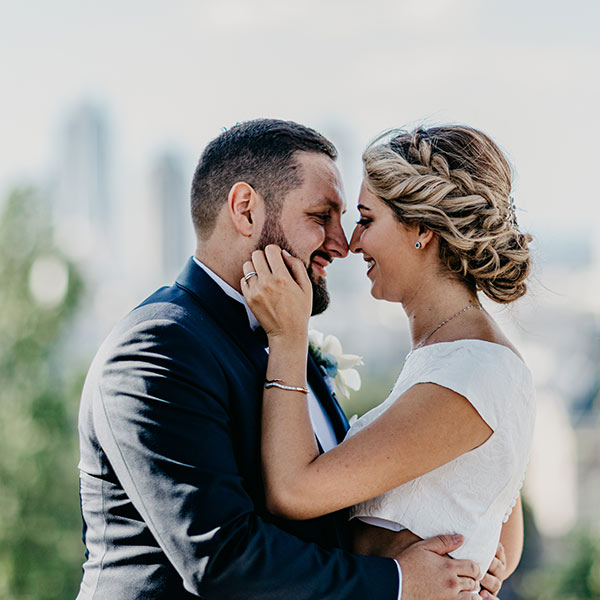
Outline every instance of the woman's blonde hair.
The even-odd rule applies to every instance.
[[[532,238],[518,229],[511,192],[512,173],[509,163],[495,143],[481,131],[465,126],[455,125],[417,129],[413,131],[393,130],[376,139],[363,153],[366,188],[391,207],[398,221],[409,224],[417,223],[438,234],[440,258],[449,273],[462,278],[473,290],[480,290],[497,303],[509,303],[524,295],[527,289],[525,281],[531,271],[531,260],[528,245]]]

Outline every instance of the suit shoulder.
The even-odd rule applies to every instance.
[[[182,360],[187,364],[218,364],[216,357],[222,336],[215,322],[199,303],[191,301],[186,293],[175,286],[159,289],[131,311],[117,323],[102,344],[94,360],[95,364],[134,356],[138,359],[160,356],[171,357],[177,361]]]

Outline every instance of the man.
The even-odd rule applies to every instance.
[[[84,387],[80,412],[81,498],[87,559],[78,599],[180,599],[198,596],[209,599],[399,599],[471,599],[479,569],[470,561],[454,561],[444,555],[461,544],[447,536],[415,544],[397,560],[356,556],[342,550],[349,546],[344,512],[297,523],[275,519],[265,508],[260,457],[260,409],[267,360],[266,341],[239,293],[243,263],[256,248],[277,242],[306,263],[313,283],[316,314],[327,307],[326,266],[335,258],[345,257],[349,249],[340,222],[344,204],[335,148],[315,131],[294,123],[260,119],[234,127],[211,142],[202,155],[192,184],[192,213],[198,247],[173,286],[158,290],[116,326],[94,359]],[[347,425],[342,411],[330,394],[315,364],[309,359],[308,381],[313,393],[311,414],[319,444],[326,450],[343,438]]]

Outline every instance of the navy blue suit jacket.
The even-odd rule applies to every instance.
[[[191,259],[173,286],[158,290],[118,324],[98,351],[87,377],[80,406],[80,486],[86,556],[79,600],[185,599],[198,596],[209,599],[284,599],[355,600],[367,598],[393,600],[397,597],[397,569],[393,560],[348,554],[345,514],[338,513],[307,521],[277,520],[266,511],[260,461],[260,412],[267,357],[263,340],[250,329],[243,305],[228,297]],[[308,379],[341,440],[348,424],[311,359],[308,371]]]

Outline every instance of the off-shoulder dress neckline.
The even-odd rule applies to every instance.
[[[522,357],[517,354],[516,352],[506,345],[476,338],[464,338],[455,340],[443,342],[438,342],[420,347],[410,351],[405,358],[405,363],[411,357],[417,353],[426,350],[427,348],[436,349],[436,347],[440,347],[462,343],[466,342],[469,343],[476,343],[485,344],[491,347],[493,346],[501,348],[507,351],[517,359],[521,363],[526,367],[526,364]]]

